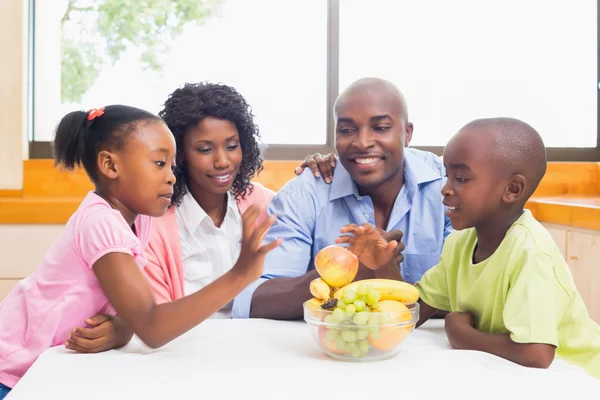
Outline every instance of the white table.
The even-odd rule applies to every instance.
[[[285,399],[324,400],[328,398],[369,400],[384,396],[392,398],[444,399],[451,398],[472,399],[553,399],[562,396],[596,399],[600,393],[600,381],[589,376],[582,370],[557,359],[548,370],[528,369],[486,353],[454,350],[449,346],[441,320],[431,320],[416,330],[404,343],[401,352],[391,359],[375,362],[347,362],[334,360],[323,354],[313,340],[304,322],[287,322],[263,320],[209,320],[161,349],[151,350],[135,338],[125,348],[95,355],[73,354],[60,347],[50,349],[41,356],[10,394],[6,400],[35,399],[87,400],[96,399]]]

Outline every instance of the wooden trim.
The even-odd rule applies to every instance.
[[[580,162],[576,163],[566,162],[552,162],[547,165],[546,174],[532,197],[562,195],[566,194],[589,195],[600,194],[600,163],[592,162]]]
[[[93,185],[84,170],[76,167],[75,171],[64,171],[54,167],[53,161],[49,159],[32,159],[24,161],[24,182],[23,195],[27,197],[31,196],[42,197],[83,197],[89,190],[93,190]],[[264,169],[254,180],[275,191],[279,190],[283,184],[294,177],[294,168],[300,165],[301,161],[275,161],[267,160],[263,163]]]
[[[4,190],[0,190],[0,198],[15,198],[22,197],[23,193],[23,191],[21,190],[15,190],[5,189],[7,190],[2,189]]]
[[[600,195],[600,163],[597,163],[597,174],[598,178],[597,185],[597,193],[599,193]]]
[[[33,159],[24,161],[24,190],[0,190],[0,224],[63,224],[77,208],[82,198],[93,186],[84,171],[80,169],[70,172],[55,168],[52,159]],[[534,195],[527,205],[537,219],[543,222],[596,230],[600,230],[600,163],[590,162],[567,163],[557,162],[548,164],[547,173]],[[264,169],[254,180],[275,191],[280,190],[283,185],[295,176],[294,169],[301,161],[265,160]]]
[[[0,224],[64,224],[77,209],[82,199],[93,186],[83,169],[79,168],[72,172],[64,171],[54,167],[52,159],[34,159],[24,161],[24,191],[0,191]],[[294,169],[301,163],[298,161],[264,161],[264,170],[252,181],[259,182],[272,190],[277,191],[288,181],[295,176]]]
[[[600,230],[600,196],[583,197],[571,196],[565,196],[561,198],[542,198],[532,199],[527,205],[536,219],[541,222],[574,227],[595,230]]]
[[[82,197],[23,197],[19,198],[0,198],[0,224],[65,224],[73,213],[77,210],[81,202]]]
[[[85,172],[79,168],[72,172],[64,171],[54,167],[53,160],[49,159],[31,159],[24,161],[24,196],[82,196],[93,187]],[[535,192],[534,197],[570,194],[583,195],[589,195],[600,194],[600,163],[592,162],[550,162],[548,166],[546,175]],[[294,177],[293,169],[300,164],[301,160],[264,160],[264,171],[255,180],[262,183],[276,191],[288,180]]]

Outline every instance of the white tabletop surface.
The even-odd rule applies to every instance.
[[[371,400],[384,395],[394,399],[412,398],[427,399],[533,399],[553,399],[562,396],[596,399],[600,394],[600,381],[591,377],[581,369],[557,359],[548,370],[525,368],[486,353],[454,350],[449,346],[441,320],[432,320],[420,327],[403,343],[401,351],[392,359],[373,362],[348,362],[335,360],[322,353],[302,321],[288,322],[250,319],[246,320],[209,320],[160,349],[150,350],[136,338],[124,348],[94,355],[74,354],[61,347],[51,348],[41,356],[5,400],[36,399],[84,400],[97,399],[278,399],[326,400],[332,396],[334,400],[356,399]]]

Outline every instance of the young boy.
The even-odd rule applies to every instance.
[[[549,234],[524,206],[546,172],[546,153],[542,139],[532,127],[519,120],[507,118],[477,119],[463,127],[447,144],[443,157],[448,179],[442,190],[448,215],[455,230],[446,240],[438,265],[427,271],[416,285],[421,295],[420,326],[438,310],[448,311],[445,321],[445,329],[450,343],[454,348],[487,352],[528,367],[547,368],[556,356],[583,368],[595,377],[600,378],[600,327],[590,319],[585,305],[575,286],[570,270]]]

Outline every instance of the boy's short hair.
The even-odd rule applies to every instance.
[[[532,126],[518,119],[505,117],[485,118],[472,121],[464,126],[461,130],[470,129],[476,129],[486,135],[486,139],[490,141],[488,148],[493,150],[489,160],[494,162],[502,173],[506,172],[508,176],[519,174],[525,176],[529,184],[525,195],[527,201],[537,188],[546,171],[547,161],[546,148],[540,135]]]

